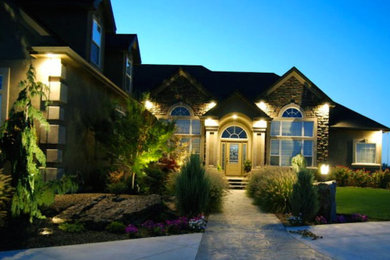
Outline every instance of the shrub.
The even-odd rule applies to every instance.
[[[125,224],[124,226],[124,224],[120,222],[114,221],[107,225],[105,229],[109,232],[114,233],[120,234],[125,232],[126,226]]]
[[[11,176],[9,175],[2,174],[2,169],[0,172],[0,227],[4,226],[7,215],[9,209],[9,205],[10,199],[12,195],[13,189],[11,185]]]
[[[86,230],[83,224],[81,223],[63,223],[59,225],[59,229],[66,232],[73,233],[80,233]]]
[[[293,216],[300,216],[304,222],[311,221],[316,215],[319,209],[319,204],[317,191],[313,184],[314,179],[312,174],[308,171],[301,169],[297,174],[297,182],[293,186],[293,191],[291,195],[290,202]]]
[[[382,171],[382,170],[371,172],[364,170],[360,169],[354,170],[344,167],[337,166],[333,170],[331,175],[332,176],[328,177],[336,180],[338,186],[353,186],[362,187],[385,188],[389,188],[390,178],[390,171],[388,170]]]
[[[129,188],[127,183],[123,181],[115,183],[111,183],[107,185],[107,189],[110,193],[117,194],[125,194],[129,192]]]
[[[297,154],[297,155],[293,157],[291,161],[293,169],[297,172],[299,172],[301,169],[305,169],[306,167],[306,161],[303,155],[299,154]]]
[[[191,155],[189,159],[186,163],[182,168],[180,173],[177,177],[176,182],[176,206],[179,211],[182,215],[189,216],[195,216],[207,210],[207,207],[210,190],[210,180],[206,177],[204,168],[202,166],[198,155]]]
[[[153,164],[149,164],[148,168],[145,169],[145,175],[140,178],[139,179],[138,183],[140,187],[142,193],[151,194],[162,194],[166,192],[166,184],[168,177],[168,171],[165,171],[160,168],[158,164],[154,163]]]
[[[249,181],[247,188],[248,195],[254,198],[256,204],[258,204],[263,210],[275,213],[287,213],[290,209],[289,199],[291,195],[293,189],[293,185],[296,181],[296,173],[292,169],[285,167],[274,167],[270,166],[268,167],[264,167],[259,171],[255,173],[250,176]]]
[[[206,176],[208,179],[210,183],[210,190],[209,194],[207,210],[206,211],[207,213],[211,213],[220,212],[222,208],[223,197],[226,195],[227,187],[228,189],[228,184],[226,180],[222,175],[221,173],[211,172],[206,172]]]

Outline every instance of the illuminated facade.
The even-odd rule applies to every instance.
[[[243,164],[249,159],[254,169],[267,165],[282,166],[291,166],[291,157],[302,153],[308,167],[318,167],[322,164],[377,169],[381,165],[382,131],[388,131],[388,128],[349,109],[333,101],[312,82],[295,67],[281,76],[271,73],[219,72],[211,71],[201,66],[169,65],[140,65],[135,67],[134,88],[151,94],[147,109],[159,118],[176,120],[178,137],[180,137],[188,152],[199,154],[208,168],[220,169],[228,176],[244,176]],[[181,117],[175,116],[178,110]]]

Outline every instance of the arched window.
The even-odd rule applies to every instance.
[[[228,127],[222,134],[222,138],[232,138],[241,139],[245,139],[247,138],[247,134],[246,134],[245,130],[238,126],[230,126],[232,127]]]
[[[189,110],[186,107],[180,106],[176,107],[171,111],[171,116],[189,116],[191,115]]]
[[[275,118],[271,123],[271,150],[270,163],[271,165],[290,166],[292,157],[296,156],[297,154],[301,154],[305,157],[307,166],[312,166],[316,164],[313,160],[314,150],[315,130],[314,126],[315,120],[308,118],[304,118],[303,114],[297,107],[288,107],[281,113],[279,118]]]
[[[288,108],[283,112],[282,117],[293,118],[301,118],[303,117],[301,112],[298,109],[294,108]]]
[[[176,126],[176,130],[175,135],[179,136],[180,140],[180,145],[186,149],[190,153],[200,154],[200,141],[201,127],[199,118],[193,115],[192,111],[188,108],[182,105],[180,105],[173,108],[170,113],[170,118],[175,120]]]

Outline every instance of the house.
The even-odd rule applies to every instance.
[[[0,122],[6,120],[9,110],[19,94],[18,84],[25,76],[30,64],[34,66],[38,80],[49,86],[49,105],[44,113],[50,125],[50,132],[40,131],[39,141],[48,158],[44,176],[46,180],[54,179],[64,172],[77,174],[82,171],[89,179],[82,182],[99,181],[98,173],[102,162],[95,131],[107,117],[106,104],[114,100],[119,104],[134,93],[151,92],[151,99],[144,104],[158,119],[175,119],[177,126],[177,135],[187,152],[199,154],[208,168],[222,168],[226,175],[238,176],[243,174],[243,162],[250,160],[254,168],[270,165],[290,166],[292,155],[303,154],[309,167],[317,167],[321,164],[341,165],[376,169],[381,166],[382,133],[390,129],[335,102],[297,69],[293,68],[281,76],[271,73],[215,72],[200,66],[168,65],[141,65],[137,36],[133,34],[117,34],[110,0],[5,0],[0,2]],[[38,108],[43,101],[35,100],[35,104]]]
[[[6,119],[10,108],[19,94],[18,84],[25,76],[30,64],[35,67],[37,79],[49,86],[49,98],[50,104],[44,112],[50,125],[50,132],[40,131],[39,142],[47,156],[46,180],[58,177],[65,171],[72,173],[87,172],[93,179],[98,168],[99,160],[98,145],[95,141],[95,129],[104,119],[107,114],[104,109],[106,103],[115,100],[120,103],[130,96],[132,89],[132,66],[141,62],[137,36],[133,34],[117,34],[110,0],[6,0],[0,2],[0,107],[1,123]],[[42,100],[36,100],[35,104],[38,108]]]
[[[221,168],[227,176],[239,176],[244,174],[243,165],[246,160],[250,160],[254,169],[266,165],[289,166],[294,155],[303,154],[308,167],[317,167],[322,164],[341,165],[355,168],[378,169],[381,165],[382,133],[390,130],[389,128],[335,102],[294,66],[281,77],[273,73],[227,72],[211,71],[202,66],[172,65],[136,65],[134,71],[134,87],[136,91],[149,92],[151,99],[144,104],[158,118],[175,120],[177,127],[176,133],[189,153],[199,154],[204,160],[206,168]]]

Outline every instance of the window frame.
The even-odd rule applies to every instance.
[[[269,137],[268,146],[269,144],[268,161],[269,165],[271,165],[272,149],[271,145],[273,140],[279,140],[279,155],[278,153],[279,160],[279,164],[274,166],[281,166],[281,160],[282,155],[281,151],[282,147],[281,142],[283,140],[300,141],[302,142],[301,147],[301,153],[305,158],[310,156],[304,156],[303,152],[304,146],[304,141],[312,141],[313,145],[312,150],[312,163],[310,167],[317,167],[317,117],[307,117],[304,112],[301,108],[294,104],[290,104],[282,108],[279,113],[277,118],[276,116],[270,124],[269,131]],[[301,136],[292,136],[282,135],[282,128],[283,122],[302,122],[301,131]],[[285,111],[292,108],[297,110],[301,113],[302,117],[282,117]],[[313,129],[312,136],[305,136],[304,127],[304,122],[313,122]],[[272,135],[271,131],[273,122],[279,122],[279,131],[278,135]]]
[[[126,55],[125,62],[125,70],[124,68],[125,76],[125,90],[130,93],[132,92],[132,77],[133,67],[133,63],[129,56],[130,55]],[[127,68],[128,62],[130,65],[130,73],[128,72]]]
[[[379,165],[381,164],[377,163],[378,155],[377,143],[373,142],[369,142],[365,140],[354,140],[353,145],[353,160],[352,165],[360,166],[358,165],[367,166],[381,166]],[[364,144],[375,145],[375,155],[374,162],[358,162],[358,150],[357,148],[358,144]]]
[[[180,140],[184,138],[189,139],[187,151],[190,154],[194,153],[193,152],[193,140],[195,139],[199,139],[199,155],[201,154],[202,150],[202,134],[203,128],[199,117],[195,116],[193,111],[192,108],[185,104],[181,103],[173,105],[170,109],[169,109],[167,114],[168,120],[189,120],[189,133],[176,133],[175,131],[174,135],[180,138]],[[175,108],[177,108],[178,107],[182,107],[186,108],[189,112],[190,116],[179,116],[171,115]],[[199,122],[199,134],[193,134],[193,121],[196,120]]]
[[[99,67],[101,67],[102,61],[102,50],[103,32],[103,27],[99,21],[99,20],[97,17],[93,16],[92,20],[91,35],[90,54],[90,59],[91,63]],[[94,37],[94,26],[96,22],[97,28],[100,28],[100,43],[95,42]],[[96,45],[96,46],[98,50],[97,63],[95,63],[95,62],[92,58],[93,52],[92,54],[93,49],[92,45]]]
[[[3,123],[8,116],[9,110],[8,104],[9,102],[9,96],[10,72],[10,68],[8,67],[0,67],[0,74],[2,78],[0,93],[1,102],[0,103],[0,125]]]

